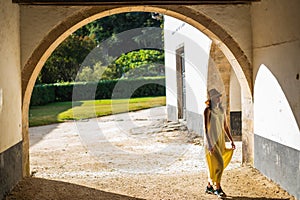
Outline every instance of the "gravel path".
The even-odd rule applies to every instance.
[[[32,177],[27,178],[20,182],[6,199],[126,199],[217,199],[212,195],[203,194],[207,178],[204,156],[203,141],[192,132],[188,131],[183,123],[166,122],[165,106],[146,110],[80,121],[30,128],[30,157]],[[268,180],[253,168],[241,165],[241,142],[236,142],[237,148],[230,164],[224,173],[223,188],[231,199],[294,199],[289,194],[275,184]]]

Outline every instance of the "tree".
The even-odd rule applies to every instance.
[[[150,47],[163,48],[162,31],[162,26],[163,22],[161,18],[153,18],[152,13],[146,12],[130,12],[128,13],[124,13],[113,15],[93,21],[74,33],[80,36],[86,34],[94,38],[99,46],[103,45],[105,50],[108,57],[118,58],[122,53],[128,53],[128,47],[130,47],[130,51]],[[102,59],[103,64],[111,64],[104,62],[105,58]]]
[[[94,67],[87,66],[83,67],[79,74],[78,72],[77,79],[79,81],[99,81],[101,79],[106,79],[108,78],[104,78],[103,73],[105,71],[106,67],[101,65],[100,61],[93,66]]]
[[[74,81],[77,74],[81,66],[81,64],[92,49],[96,47],[96,42],[91,38],[87,36],[83,37],[74,35],[70,35],[66,40],[59,45],[48,59],[45,64],[40,74],[39,75],[38,80],[42,83],[70,82]]]
[[[86,36],[95,37],[96,42],[98,44],[110,37],[119,33],[132,29],[146,27],[162,27],[162,19],[157,19],[152,17],[152,13],[148,12],[127,12],[129,13],[124,13],[108,16],[94,21],[84,26],[78,30],[74,34],[81,36]]]
[[[101,63],[98,63],[92,67],[86,66],[82,70],[78,75],[78,80],[83,81],[97,81],[101,79],[106,80],[122,78],[136,78],[150,76],[164,76],[164,52],[160,50],[142,49],[143,50],[133,51],[126,54],[123,54],[117,59],[112,62],[107,66],[102,66]]]
[[[145,34],[143,37],[135,37],[135,35],[130,36],[130,31],[128,34],[129,39],[120,38],[118,34],[128,30],[146,27],[161,27],[162,23],[161,19],[158,20],[153,18],[151,13],[143,12],[130,12],[110,16],[96,20],[82,27],[72,34],[63,42],[55,50],[46,62],[38,78],[37,83],[44,83],[69,82],[75,81],[76,76],[81,67],[83,67],[82,70],[86,77],[83,79],[93,79],[93,76],[87,78],[87,74],[98,71],[94,65],[95,65],[101,61],[102,68],[106,66],[106,73],[102,75],[104,79],[109,79],[115,77],[123,76],[124,70],[122,66],[114,64],[113,61],[123,53],[127,53],[126,47],[129,46],[138,49],[142,46],[151,46],[148,41],[157,43],[162,41],[161,34],[159,35],[151,33],[151,29],[141,30],[141,35]],[[103,54],[105,56],[100,60],[91,60],[83,65],[82,63],[90,53],[95,49]],[[106,40],[106,46],[101,48],[101,44]],[[145,35],[149,38],[145,40]],[[86,67],[91,67],[91,69],[87,69]],[[119,70],[118,67],[122,67]]]
[[[112,79],[121,78],[135,78],[149,76],[164,76],[164,52],[160,50],[142,49],[141,50],[133,51],[126,54],[122,54],[119,58],[114,61],[112,65],[108,66],[107,70],[105,70],[103,75]]]

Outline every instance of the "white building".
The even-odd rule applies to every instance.
[[[212,43],[211,39],[197,29],[185,22],[169,16],[164,16],[164,30],[166,77],[166,100],[168,119],[170,121],[176,121],[181,119],[186,121],[188,128],[203,136],[203,112],[206,106],[204,102],[207,100],[207,89],[215,88],[223,93],[223,102],[230,112],[233,121],[238,121],[238,128],[241,128],[241,93],[239,84],[237,79],[229,64],[230,74],[228,76],[229,83],[224,82],[222,78],[227,76],[218,71],[218,63],[215,63],[210,56]],[[229,87],[227,92],[224,88]],[[231,125],[236,127],[236,123]]]
[[[205,109],[205,105],[207,86],[207,75],[209,56],[211,41],[208,37],[190,25],[184,22],[168,16],[164,16],[164,30],[165,50],[166,82],[166,101],[168,117],[168,120],[175,121],[179,119],[187,120],[188,128],[202,133],[203,127],[203,110]]]

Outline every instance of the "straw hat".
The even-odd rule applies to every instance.
[[[214,87],[213,89],[209,90],[208,93],[208,99],[210,99],[210,100],[215,97],[219,97],[223,95],[222,94],[218,92]]]

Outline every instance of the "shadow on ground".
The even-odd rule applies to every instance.
[[[38,127],[31,127],[29,128],[30,142],[30,147],[32,147],[36,144],[43,140],[45,136],[46,136],[54,130],[60,125],[58,124],[52,124],[50,125],[46,125]]]
[[[19,182],[19,183],[8,196],[6,196],[5,200],[37,200],[41,199],[46,200],[64,200],[68,199],[77,200],[111,200],[143,200],[141,199],[124,195],[107,192],[79,185],[64,182],[45,179],[37,178],[29,177],[31,178],[26,178]]]
[[[222,199],[231,200],[289,200],[289,198],[274,198],[258,197],[252,197],[236,196],[229,196],[227,197]]]
[[[58,127],[59,125],[57,121],[59,114],[60,114],[74,107],[81,106],[83,102],[59,102],[55,103],[50,103],[46,105],[38,106],[34,106],[30,107],[29,114],[29,122],[30,126],[29,130],[30,138],[30,147],[34,146],[36,144],[42,140],[46,136]]]

